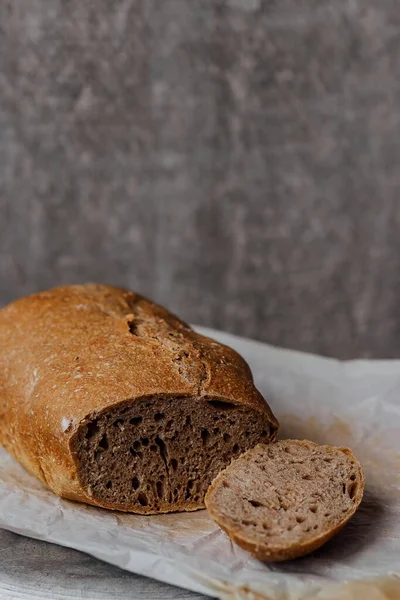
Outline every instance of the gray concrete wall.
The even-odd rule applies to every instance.
[[[0,0],[0,304],[35,290],[67,282],[102,281],[129,286],[153,297],[190,321],[212,326],[286,346],[338,356],[400,356],[400,12],[397,0],[151,0]]]

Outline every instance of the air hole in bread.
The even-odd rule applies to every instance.
[[[224,481],[223,479],[222,484],[224,488],[229,488],[230,486],[229,481],[228,483],[225,479]]]
[[[215,435],[219,435],[220,433],[220,429],[219,427],[215,427],[213,431]]]
[[[305,518],[301,516],[297,515],[299,516],[296,516],[296,522],[300,524],[304,522],[305,520]]]
[[[353,500],[356,494],[358,488],[358,484],[355,482],[351,484],[349,488],[349,498]]]
[[[106,434],[103,434],[103,435],[98,445],[100,447],[104,449],[105,450],[107,450],[109,446],[108,439]]]
[[[156,491],[159,498],[161,499],[163,498],[164,490],[164,485],[162,481],[157,481],[156,484]]]
[[[209,431],[205,428],[202,428],[201,431],[201,436],[203,443],[203,445],[206,445],[208,440],[210,436],[210,435]]]
[[[187,426],[191,426],[192,424],[191,418],[190,415],[188,415],[186,416],[185,425]]]
[[[208,404],[216,409],[221,410],[230,410],[236,408],[236,405],[232,403],[216,400],[208,400]]]
[[[141,441],[137,440],[134,442],[132,447],[136,450],[138,450],[141,446]]]
[[[171,466],[174,471],[176,471],[178,464],[177,460],[174,458],[172,458],[171,461]]]
[[[357,476],[353,473],[350,478],[351,481],[355,481],[356,477]]]
[[[139,480],[136,476],[132,478],[132,487],[135,491],[136,490],[139,488],[140,484],[140,482]]]
[[[148,446],[149,442],[149,439],[147,438],[141,438],[141,440],[140,440],[142,444],[144,447]]]
[[[312,480],[312,478],[310,474],[306,474],[302,476],[302,479],[305,480]]]
[[[344,482],[342,485],[342,491],[343,495],[345,495],[347,490],[346,491],[346,486]]]
[[[248,500],[248,501],[252,506],[258,508],[256,507],[260,507],[264,505],[260,502],[256,500]]]
[[[110,479],[106,484],[106,488],[109,489],[111,489],[112,485],[112,481]]]
[[[191,480],[190,479],[187,483],[186,489],[185,500],[188,500],[191,496],[191,490],[193,486],[193,481]]]
[[[129,330],[129,332],[133,335],[137,335],[137,330],[136,325],[134,320],[128,320],[127,323]]]
[[[150,445],[150,450],[153,452],[157,452],[158,450],[157,445],[153,444]]]
[[[146,494],[142,492],[138,494],[138,501],[141,506],[147,506],[148,504],[148,499]]]
[[[129,420],[129,423],[133,425],[139,425],[142,421],[143,420],[142,416],[136,416],[138,417],[134,417]]]
[[[93,421],[87,425],[86,438],[89,439],[99,432],[100,429],[96,420]]]
[[[134,457],[142,458],[143,454],[141,451],[135,450],[135,449],[131,447],[130,450],[131,455]]]
[[[161,422],[165,415],[163,413],[159,412],[155,414],[154,417],[155,422]]]
[[[316,513],[318,509],[317,505],[313,505],[309,507],[309,509],[312,513]]]
[[[167,448],[165,443],[163,439],[157,435],[155,438],[155,442],[157,445],[159,449],[160,455],[165,468],[168,472],[167,462],[168,458]]]
[[[224,433],[223,435],[223,439],[225,442],[229,442],[231,439],[231,435],[227,433]]]
[[[232,449],[233,452],[236,453],[239,451],[239,448],[238,444],[235,443]]]

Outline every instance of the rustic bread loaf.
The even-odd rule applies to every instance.
[[[231,349],[198,334],[163,308],[130,291],[103,285],[84,285],[63,287],[21,299],[0,311],[0,443],[31,472],[60,496],[108,508],[143,513],[195,510],[204,507],[204,494],[213,478],[236,456],[262,441],[275,441],[278,424],[268,406],[254,386],[249,367],[241,357]]]
[[[240,546],[264,561],[281,561],[302,556],[318,548],[336,534],[354,514],[362,499],[364,488],[364,476],[360,465],[350,450],[315,444],[307,441],[285,440],[269,445],[259,444],[235,460],[215,478],[206,495],[205,502],[211,515],[222,529]]]

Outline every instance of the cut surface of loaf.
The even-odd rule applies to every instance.
[[[259,444],[235,460],[217,476],[207,492],[205,501],[208,510],[219,526],[240,546],[264,561],[280,561],[299,557],[317,549],[339,531],[356,511],[362,499],[364,488],[364,476],[361,466],[349,449],[318,445],[310,441],[285,440],[269,445]]]
[[[171,510],[195,510],[203,505],[204,496],[213,478],[235,457],[262,439],[269,439],[270,433],[268,426],[263,419],[258,424],[252,411],[243,410],[230,403],[213,400],[205,401],[192,398],[166,398],[161,396],[144,399],[134,403],[128,402],[104,413],[96,419],[81,427],[73,441],[73,449],[79,460],[79,478],[82,484],[92,495],[93,500],[108,506],[124,510],[128,507],[136,512],[167,512]]]
[[[108,508],[147,514],[203,508],[205,491],[214,477],[236,456],[262,441],[275,441],[278,424],[267,404],[256,389],[248,365],[235,351],[197,333],[165,309],[135,293],[110,286],[90,284],[58,288],[19,300],[0,311],[0,444],[58,495]]]

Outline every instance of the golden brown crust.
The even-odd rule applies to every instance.
[[[350,518],[350,516],[346,521],[330,531],[309,543],[300,545],[294,545],[286,548],[280,547],[272,548],[268,548],[264,546],[257,546],[247,538],[237,533],[231,532],[222,526],[220,526],[238,546],[251,553],[259,560],[266,562],[279,562],[296,559],[315,551],[336,535],[344,526]]]
[[[248,365],[236,352],[197,333],[165,309],[135,293],[111,286],[90,284],[61,287],[20,299],[0,311],[0,443],[28,469],[59,494],[77,500],[92,501],[81,488],[70,443],[80,423],[110,407],[127,400],[159,395],[174,397],[218,398],[259,411],[268,417],[274,428],[278,423],[254,385]]]
[[[352,509],[341,522],[322,533],[300,543],[296,542],[289,545],[278,545],[274,546],[264,544],[260,542],[255,542],[254,537],[245,534],[240,527],[234,529],[226,524],[218,502],[213,502],[214,492],[222,483],[229,472],[234,472],[236,461],[252,461],[253,453],[257,448],[248,451],[230,464],[227,468],[220,472],[211,484],[207,492],[205,499],[206,508],[212,517],[223,531],[239,546],[254,555],[257,559],[267,562],[279,562],[302,557],[316,550],[336,535],[352,517],[361,503],[365,486],[365,477],[361,466],[351,450],[343,447],[338,448],[323,446],[328,450],[340,450],[353,460],[358,469],[360,479],[357,493]],[[308,447],[319,446],[315,443],[307,440],[300,441],[296,440],[296,444]]]

